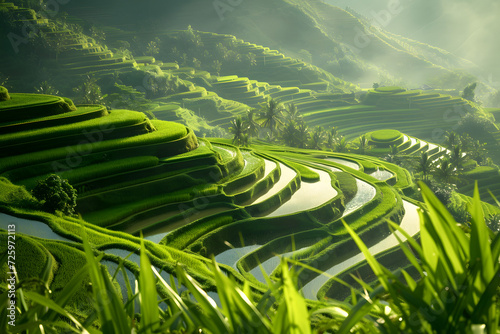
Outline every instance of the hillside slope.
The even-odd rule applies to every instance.
[[[136,4],[129,1],[120,2],[120,9],[112,2],[99,7],[99,13],[89,9],[93,3],[83,5],[70,3],[67,8],[70,13],[101,25],[110,25],[129,30],[153,33],[163,29],[185,29],[187,25],[192,25],[195,29],[233,35],[244,40],[282,50],[289,56],[302,58],[327,69],[334,74],[346,80],[368,84],[382,80],[403,80],[414,85],[429,83],[436,85],[452,85],[456,88],[461,88],[474,78],[470,75],[455,72],[456,68],[466,71],[476,69],[474,64],[454,56],[445,51],[370,27],[370,23],[353,15],[342,9],[316,0],[266,0],[244,1],[236,6],[217,7],[215,3],[198,0],[179,2],[150,0],[145,2],[140,11],[136,11]],[[94,17],[106,18],[97,22]]]

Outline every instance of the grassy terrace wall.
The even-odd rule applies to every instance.
[[[2,102],[0,106],[2,123],[26,120],[43,116],[51,116],[65,113],[76,109],[74,105],[68,100],[55,96],[32,94],[17,94],[10,94],[10,99],[1,101]]]
[[[309,247],[298,255],[301,260],[320,269],[326,269],[353,253],[354,245],[340,222],[343,218],[369,244],[375,243],[387,233],[386,220],[400,221],[403,212],[401,196],[397,193],[413,186],[408,172],[390,163],[366,156],[330,153],[256,144],[246,149],[240,149],[221,139],[197,139],[191,130],[179,124],[156,120],[148,121],[142,113],[113,109],[97,117],[73,123],[67,120],[51,127],[35,127],[0,135],[0,143],[17,153],[0,157],[0,173],[18,184],[25,184],[29,191],[37,180],[53,172],[55,166],[72,167],[59,170],[60,175],[68,179],[79,191],[78,210],[86,221],[83,226],[97,253],[116,249],[126,252],[137,252],[140,231],[147,236],[160,234],[162,239],[160,243],[146,242],[146,248],[154,265],[172,274],[177,261],[190,268],[190,273],[203,283],[204,287],[213,290],[212,275],[205,266],[211,254],[218,254],[229,249],[228,243],[236,247],[255,244],[263,246],[238,260],[237,270],[227,265],[222,266],[240,281],[248,280],[257,297],[265,288],[248,272],[260,262],[269,259],[276,252],[288,252],[293,243],[300,248]],[[46,252],[36,246],[37,240],[27,244],[26,249],[37,249],[34,253],[40,264],[50,258],[55,263],[52,284],[60,288],[64,278],[76,270],[70,261],[81,264],[81,222],[74,218],[59,218],[53,215],[16,208],[12,203],[3,206],[1,211],[42,222],[69,242],[51,241],[44,245]],[[306,184],[310,187],[323,178],[323,171],[330,175],[332,195],[311,209],[290,211],[286,216],[270,217],[266,215],[282,206]],[[357,179],[375,187],[375,197],[349,214],[344,215],[345,206],[358,192]],[[293,170],[280,184],[278,189],[260,202],[253,203],[280,181],[285,167]],[[369,175],[378,170],[388,170],[394,175],[387,180],[380,181]],[[67,166],[68,150],[84,152],[78,155],[78,165]],[[100,140],[81,144],[82,132]],[[126,261],[125,266],[135,275],[139,267],[132,261]],[[103,256],[106,261],[119,262],[120,256],[109,253]],[[62,119],[80,110],[76,110],[52,116]],[[301,282],[306,283],[315,276],[302,273]],[[351,163],[350,167],[326,158],[341,159]],[[400,141],[401,134],[390,136],[392,141]],[[98,136],[103,127],[112,131]],[[25,197],[29,199],[29,193],[20,191]],[[0,196],[0,203],[9,199]]]
[[[4,123],[0,124],[0,134],[6,134],[39,129],[43,129],[47,127],[51,127],[70,124],[94,119],[106,116],[108,112],[106,108],[102,106],[79,106],[77,110],[68,112],[61,115],[49,116],[25,121]]]
[[[158,131],[137,136],[120,139],[116,139],[99,142],[88,142],[77,147],[57,148],[35,153],[18,155],[14,157],[6,157],[0,159],[2,165],[0,172],[5,173],[14,179],[17,179],[26,177],[25,171],[30,175],[36,175],[42,171],[53,172],[55,166],[61,170],[66,170],[70,167],[67,160],[68,156],[68,151],[72,149],[81,165],[85,163],[90,164],[96,161],[100,161],[113,160],[138,155],[154,155],[160,157],[165,157],[179,154],[194,149],[197,145],[197,141],[192,131],[178,124],[156,121],[152,121],[153,125]],[[86,153],[79,155],[76,152]]]

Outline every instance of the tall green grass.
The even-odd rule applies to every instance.
[[[169,284],[151,263],[145,250],[145,244],[141,241],[140,270],[137,282],[126,282],[126,296],[122,296],[114,281],[119,270],[125,272],[123,265],[111,276],[100,262],[102,256],[97,256],[82,232],[87,263],[69,282],[55,299],[48,288],[33,290],[24,282],[17,282],[16,289],[18,307],[15,327],[9,326],[6,321],[8,296],[6,292],[0,295],[0,333],[53,333],[64,332],[87,333],[316,333],[478,333],[498,333],[499,314],[500,254],[500,237],[486,227],[477,190],[469,210],[472,216],[470,225],[458,225],[437,198],[422,184],[422,193],[426,208],[420,212],[421,224],[420,242],[412,238],[396,224],[389,225],[399,233],[401,249],[421,276],[417,281],[404,270],[390,272],[373,257],[361,240],[346,223],[346,228],[365,255],[381,284],[373,287],[356,278],[365,291],[352,289],[352,304],[336,302],[314,303],[303,298],[296,288],[297,273],[287,260],[281,259],[280,275],[273,281],[268,279],[268,291],[260,295],[246,283],[242,284],[221,270],[214,261],[210,266],[216,286],[220,307],[181,266],[176,267],[178,281],[188,290],[180,293],[172,275]],[[90,275],[92,299],[95,307],[86,317],[76,317],[67,311],[68,301],[77,293],[81,282]],[[41,287],[47,287],[48,274],[42,274],[39,281]],[[407,239],[407,243],[403,242],[401,235]]]
[[[387,312],[382,316],[389,333],[471,333],[473,328],[485,327],[488,333],[497,333],[500,317],[499,309],[500,259],[500,234],[494,234],[486,225],[477,187],[476,188],[473,202],[469,209],[472,218],[469,225],[458,225],[445,207],[425,185],[421,184],[426,210],[420,211],[421,230],[419,243],[405,232],[396,224],[390,223],[391,227],[401,233],[409,241],[407,246],[399,236],[401,248],[420,275],[420,280],[415,280],[404,270],[392,273],[378,263],[361,240],[346,223],[345,226],[365,256],[372,269],[380,281],[380,285],[374,289],[364,285],[369,294],[361,300],[340,329],[340,333],[346,333],[375,305],[382,303],[387,304]]]

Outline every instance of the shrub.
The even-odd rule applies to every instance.
[[[457,132],[462,133],[466,133],[470,134],[473,138],[480,139],[484,137],[484,135],[488,133],[491,127],[495,128],[493,123],[488,119],[477,114],[472,113],[468,113],[459,121]]]
[[[76,190],[65,180],[61,179],[58,175],[52,174],[47,179],[38,182],[38,183],[32,191],[33,195],[40,201],[43,209],[48,212],[54,213],[59,211],[66,215],[71,215],[75,213],[77,194]]]
[[[0,86],[0,101],[5,101],[10,99],[10,97],[8,91],[5,87]]]

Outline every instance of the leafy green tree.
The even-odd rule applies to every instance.
[[[39,94],[54,95],[58,95],[59,93],[60,92],[47,81],[43,81],[36,87],[34,87],[36,93]]]
[[[152,57],[155,57],[158,53],[159,55],[160,50],[157,43],[154,41],[150,41],[147,46],[146,49],[146,55],[148,55]]]
[[[212,64],[212,70],[214,71],[216,75],[220,75],[220,73],[222,69],[222,63],[218,60],[214,60]]]
[[[202,64],[200,60],[196,58],[193,58],[192,63],[193,63],[193,67],[197,68],[197,69],[201,68]]]
[[[255,54],[253,53],[248,53],[245,57],[246,60],[249,67],[253,67],[257,66],[257,59]]]
[[[470,101],[475,102],[475,90],[477,86],[477,83],[471,83],[473,84],[469,84],[464,90],[461,96],[463,98]]]
[[[32,191],[33,196],[41,202],[42,208],[45,211],[53,213],[59,211],[66,215],[73,215],[75,212],[77,196],[77,191],[71,186],[67,180],[63,180],[57,174],[52,174],[43,181],[39,181]]]
[[[7,87],[7,84],[9,80],[9,77],[5,75],[0,72],[0,86]]]
[[[100,104],[107,95],[103,95],[95,77],[87,76],[84,82],[79,86],[72,90],[77,94],[77,99],[80,103],[85,104]]]
[[[474,160],[481,165],[485,165],[488,159],[488,151],[486,148],[486,143],[482,143],[478,140],[471,137],[467,134],[461,135],[462,148],[464,153],[470,158]]]
[[[461,134],[466,133],[470,134],[474,138],[485,141],[487,137],[487,135],[491,130],[496,129],[495,125],[492,121],[478,113],[468,113],[458,122],[457,132]]]
[[[261,110],[260,117],[262,121],[261,126],[267,128],[270,130],[272,136],[277,132],[279,127],[283,124],[283,105],[279,102],[272,98],[263,105]]]
[[[104,43],[106,40],[106,36],[104,31],[94,26],[93,25],[90,29],[90,36],[98,43]]]

